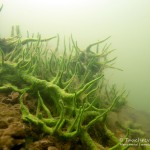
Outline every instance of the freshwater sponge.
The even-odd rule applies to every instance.
[[[105,121],[109,112],[112,111],[116,111],[120,109],[122,105],[125,105],[125,91],[117,92],[116,88],[114,87],[110,89],[106,86],[104,78],[104,69],[111,67],[112,69],[112,64],[115,58],[110,60],[106,57],[114,50],[109,50],[110,45],[106,44],[102,46],[108,38],[104,40],[91,44],[84,50],[81,50],[71,36],[68,48],[64,42],[64,49],[63,53],[59,52],[59,36],[55,36],[47,39],[42,39],[40,35],[35,38],[22,39],[20,36],[20,31],[17,26],[16,36],[12,27],[12,31],[11,38],[7,39],[0,39],[0,50],[1,54],[0,75],[1,79],[0,88],[1,91],[17,91],[21,94],[20,99],[20,106],[23,120],[37,126],[43,133],[51,135],[63,140],[68,140],[72,141],[78,139],[90,150],[94,150],[98,149],[98,145],[103,145],[103,138],[108,139],[107,144],[106,145],[110,147],[114,145],[118,148],[121,147],[118,140],[114,135],[107,127]],[[24,104],[25,98],[24,93],[28,93],[37,99],[37,106],[35,112],[31,113],[29,108]],[[56,49],[52,50],[48,46],[47,42],[54,39],[57,39]],[[91,133],[90,130],[94,127],[97,132],[102,132],[101,136],[98,141],[94,141],[96,133]]]

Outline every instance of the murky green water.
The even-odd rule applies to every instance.
[[[0,3],[4,5],[2,12],[0,14],[0,38],[9,37],[12,24],[13,25],[19,25],[24,37],[27,30],[31,33],[41,33],[42,37],[50,37],[59,33],[63,40],[64,35],[67,39],[70,37],[71,33],[78,42],[79,46],[84,49],[87,45],[96,41],[101,40],[111,35],[111,37],[107,43],[112,43],[111,49],[117,49],[112,55],[118,57],[116,61],[115,66],[123,69],[123,71],[111,70],[108,71],[108,78],[110,83],[116,83],[119,88],[125,87],[129,92],[129,101],[130,105],[136,109],[140,109],[144,110],[149,111],[150,101],[150,54],[150,46],[149,42],[150,36],[150,32],[149,28],[150,24],[150,0],[125,0],[115,0],[107,0],[103,1],[97,0],[66,0],[62,1],[58,0],[38,0],[40,1],[32,0],[2,0]],[[52,47],[54,46],[52,43]]]

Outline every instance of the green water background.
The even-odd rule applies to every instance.
[[[73,37],[78,41],[79,48],[83,49],[89,44],[105,38],[111,36],[108,43],[112,43],[111,49],[117,49],[112,55],[112,57],[117,56],[115,66],[123,69],[123,71],[111,70],[106,71],[106,75],[109,80],[110,84],[116,83],[119,89],[124,87],[128,90],[130,94],[128,99],[129,103],[133,108],[138,109],[144,110],[150,112],[150,40],[150,0],[37,0],[1,0],[0,3],[4,5],[2,12],[0,14],[0,38],[5,37],[9,37],[12,25],[18,25],[21,27],[22,35],[25,36],[27,30],[31,33],[40,33],[44,37],[55,36],[58,32],[61,38],[65,37],[67,41],[72,33]],[[55,43],[52,43],[51,46],[55,48]]]

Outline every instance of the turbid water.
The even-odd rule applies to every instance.
[[[65,138],[71,137],[70,142],[65,145],[64,149],[79,148],[88,147],[95,149],[99,148],[102,149],[113,146],[119,142],[120,138],[125,137],[125,133],[126,128],[131,128],[129,139],[144,138],[148,140],[150,132],[149,127],[149,103],[150,96],[149,92],[150,80],[150,72],[148,68],[150,64],[149,55],[149,41],[150,33],[148,29],[150,22],[149,18],[150,10],[149,11],[150,1],[121,1],[117,0],[115,4],[112,0],[103,2],[96,0],[92,1],[88,0],[78,1],[79,0],[49,1],[43,0],[39,1],[29,0],[18,0],[10,1],[2,0],[3,6],[0,16],[0,46],[1,54],[0,60],[1,74],[0,78],[1,90],[0,97],[1,111],[0,115],[6,117],[0,120],[0,147],[19,148],[38,146],[46,145],[47,149],[63,147],[63,144],[56,144],[49,136],[43,136],[42,132],[51,136]],[[105,71],[105,77],[110,84],[116,84],[115,88],[107,94],[107,87],[103,92],[101,86],[95,89],[99,78],[101,82],[101,70],[96,67],[104,67],[97,59],[91,57],[97,57],[95,53],[91,52],[90,47],[86,48],[89,44],[110,37],[106,43],[111,43],[110,49],[117,49],[109,57],[110,59],[116,57],[114,67],[121,69],[109,69]],[[42,50],[42,46],[33,42],[29,47],[28,43],[30,40],[24,40],[28,29],[31,38],[31,33],[41,33],[42,39],[55,36],[58,33],[60,37],[60,53],[48,53]],[[70,55],[70,60],[62,53],[64,48],[63,44],[64,36],[67,45],[72,34],[71,46],[77,52],[74,56]],[[35,131],[34,126],[35,123],[37,130],[40,126],[42,138],[37,137],[37,133],[33,133],[32,137],[32,141],[28,141],[30,136],[29,132],[29,125],[25,123],[22,124],[22,119],[32,124],[31,133]],[[12,25],[19,25],[21,30],[21,38],[13,36],[11,40],[9,38]],[[122,94],[120,93],[121,89],[125,89],[129,94],[127,101],[130,103],[122,108],[120,104],[125,101]],[[50,42],[49,47],[54,50],[57,40]],[[103,119],[94,121],[94,117],[88,117],[89,114]],[[100,95],[100,99],[94,98],[89,95],[94,92],[93,96]],[[45,98],[50,99],[51,104],[47,104]],[[88,69],[92,70],[94,74],[88,74]],[[5,111],[10,107],[8,117]],[[39,52],[34,49],[39,46]],[[117,88],[120,95],[115,93]],[[95,139],[100,145],[94,143]],[[18,114],[18,119],[13,113]],[[10,142],[6,143],[6,137]],[[107,137],[108,141],[102,141]],[[123,101],[119,103],[120,97]],[[28,85],[32,85],[27,88],[24,88]],[[43,42],[41,41],[37,38],[36,41]],[[73,79],[74,73],[77,75]],[[69,114],[71,119],[67,119]],[[111,132],[115,134],[111,137]],[[133,145],[133,149],[138,148]],[[21,44],[20,48],[17,43]],[[80,138],[77,140],[76,135]],[[17,40],[16,44],[13,40]],[[47,64],[49,60],[50,66]],[[90,110],[94,111],[94,115]],[[27,133],[23,132],[27,129]],[[77,144],[77,148],[73,146]],[[65,113],[68,111],[72,113]],[[92,140],[91,142],[86,142]]]
[[[80,47],[84,49],[88,44],[96,41],[101,40],[111,35],[111,37],[108,43],[112,43],[112,49],[116,49],[112,56],[117,56],[115,66],[123,69],[123,72],[114,70],[113,71],[109,71],[108,76],[110,83],[116,83],[120,88],[125,87],[129,92],[129,104],[136,109],[140,109],[144,110],[149,111],[150,99],[150,95],[149,91],[150,87],[150,72],[149,68],[150,64],[150,58],[149,60],[150,52],[149,53],[150,46],[149,41],[150,37],[150,33],[149,29],[150,23],[150,10],[149,8],[150,4],[149,0],[142,1],[142,0],[123,1],[117,0],[115,2],[112,0],[107,0],[103,1],[95,0],[92,1],[88,0],[78,1],[80,0],[67,0],[61,1],[57,0],[53,1],[41,0],[37,1],[31,0],[15,0],[11,1],[7,0],[3,0],[0,2],[4,4],[3,10],[0,15],[0,37],[8,37],[12,25],[19,25],[24,36],[25,36],[27,30],[31,33],[40,33],[43,37],[47,37],[55,35],[59,33],[63,40],[64,35],[67,40],[70,36],[72,34],[77,41]]]

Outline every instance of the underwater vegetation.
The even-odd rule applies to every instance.
[[[119,111],[126,103],[126,91],[118,91],[115,86],[109,88],[105,82],[104,71],[107,68],[113,68],[112,64],[115,59],[108,59],[108,55],[114,50],[110,50],[110,45],[106,44],[102,47],[101,45],[106,42],[108,38],[104,40],[91,44],[84,50],[80,49],[72,37],[69,40],[68,47],[64,39],[64,50],[62,54],[59,50],[59,44],[60,40],[58,35],[47,39],[42,39],[39,34],[35,37],[34,35],[30,36],[29,32],[26,39],[22,39],[19,27],[18,25],[15,29],[13,26],[10,38],[0,38],[0,91],[2,92],[15,91],[20,93],[20,105],[23,121],[30,123],[44,133],[65,141],[73,141],[80,140],[85,145],[86,149],[93,150],[98,150],[100,145],[106,147],[110,147],[111,150],[116,150],[127,149],[128,146],[124,147],[120,145],[126,140],[120,141],[107,126],[106,120],[109,112],[114,111],[119,113]],[[36,110],[32,111],[24,104],[26,100],[26,95],[27,93],[32,96],[37,100],[36,106]],[[120,125],[126,132],[124,139],[131,134],[140,132]],[[48,42],[55,39],[57,41],[55,50],[53,50],[48,46]],[[102,134],[100,138],[96,140],[95,136],[98,132]]]

